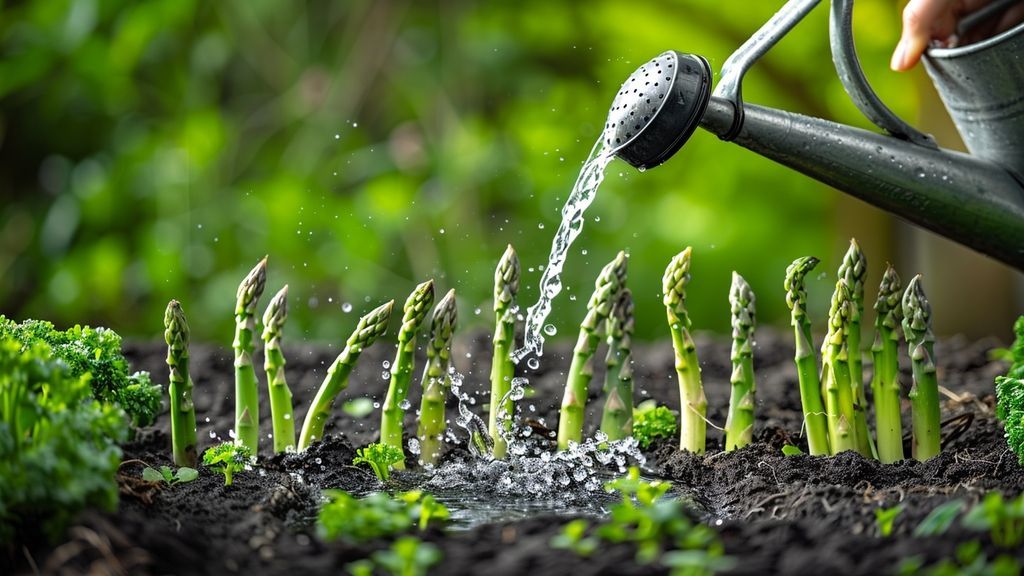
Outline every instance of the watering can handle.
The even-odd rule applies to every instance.
[[[846,91],[857,108],[873,123],[893,136],[930,148],[937,149],[937,145],[932,137],[917,130],[895,115],[878,97],[869,84],[857,58],[852,29],[853,0],[832,0],[830,18],[830,39],[832,56],[839,77]]]

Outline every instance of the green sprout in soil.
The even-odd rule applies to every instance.
[[[577,520],[566,524],[561,534],[551,540],[552,547],[571,550],[581,555],[590,555],[603,544],[632,544],[637,548],[636,561],[643,566],[657,562],[670,569],[672,575],[709,575],[732,566],[731,559],[723,556],[724,548],[716,532],[707,526],[691,520],[680,500],[664,497],[672,484],[659,481],[648,482],[640,479],[639,470],[632,466],[627,475],[605,484],[605,489],[610,492],[620,492],[622,500],[613,506],[608,519],[594,526],[588,526],[587,520]]]
[[[396,576],[426,576],[430,568],[439,562],[443,557],[441,550],[436,546],[411,536],[404,536],[397,539],[389,548],[373,552],[369,558],[350,563],[345,567],[352,576],[372,576],[377,568],[384,573]]]
[[[517,254],[511,245],[508,245],[496,268],[494,278],[494,297],[495,329],[493,337],[493,352],[491,372],[491,390],[488,429],[494,443],[493,456],[497,459],[504,459],[507,449],[507,443],[504,437],[510,432],[514,413],[514,402],[509,396],[512,380],[515,375],[511,352],[515,345],[516,299],[520,282],[520,264]]]
[[[947,558],[929,566],[925,566],[923,558],[915,556],[902,560],[894,573],[898,576],[1019,576],[1021,572],[1021,565],[1019,560],[1008,554],[1001,554],[990,561],[981,544],[978,540],[972,540],[958,544],[953,558]]]
[[[601,429],[609,440],[620,440],[633,435],[633,372],[631,350],[631,343],[635,324],[632,292],[627,288],[623,288],[607,321],[607,332],[608,350],[606,360],[605,392],[606,398],[602,416]]]
[[[349,377],[361,353],[386,332],[394,302],[393,300],[371,311],[359,319],[357,326],[348,339],[344,348],[331,365],[309,408],[302,427],[297,451],[302,451],[309,447],[311,443],[322,438],[325,425],[330,414],[334,400],[348,385]]]
[[[414,368],[416,344],[417,336],[434,300],[434,280],[429,280],[416,286],[407,299],[403,308],[402,324],[399,330],[396,356],[390,370],[390,382],[382,411],[380,435],[380,442],[395,448],[401,455],[403,448],[403,420],[408,403],[407,399]],[[404,469],[404,456],[393,463],[396,469]]]
[[[902,504],[888,508],[876,508],[875,511],[876,526],[881,537],[889,537],[893,531],[896,519],[903,510]]]
[[[823,378],[828,418],[829,442],[833,454],[858,449],[857,431],[854,418],[853,392],[849,364],[849,334],[853,305],[851,294],[847,280],[841,277],[838,281],[832,299],[829,316],[829,328],[822,347]]]
[[[253,462],[254,458],[251,450],[248,446],[235,442],[224,442],[206,450],[203,455],[203,464],[212,470],[224,476],[224,485],[229,486],[233,484],[233,478],[235,474],[246,470]]]
[[[416,491],[396,494],[394,498],[384,493],[374,493],[360,499],[340,490],[324,490],[326,501],[319,510],[317,524],[317,533],[326,540],[342,540],[349,543],[358,543],[381,538],[410,533],[416,529],[425,530],[431,525],[443,525],[450,517],[446,507],[436,501],[431,495]]]
[[[655,439],[672,437],[676,434],[677,426],[677,415],[666,406],[658,405],[653,399],[642,402],[634,409],[633,416],[634,420],[632,434],[643,450],[649,448]]]
[[[256,319],[258,301],[265,287],[267,258],[265,256],[249,273],[239,285],[236,296],[235,321],[235,331],[233,343],[234,354],[236,411],[235,430],[237,439],[255,454],[258,452],[259,438],[259,400],[258,385],[253,362]]]
[[[874,342],[871,348],[874,366],[872,382],[876,420],[877,448],[879,460],[883,463],[893,463],[904,459],[902,436],[901,407],[898,358],[898,348],[900,337],[900,325],[902,318],[900,299],[902,288],[900,279],[893,267],[889,265],[884,273],[874,307],[876,313]]]
[[[287,319],[288,311],[287,297],[289,292],[286,284],[271,300],[263,316],[264,368],[266,373],[272,419],[274,452],[294,451],[296,439],[293,411],[292,394],[288,386],[285,375],[285,360],[281,346],[284,325]]]
[[[76,325],[66,330],[58,330],[49,322],[29,319],[19,323],[0,315],[0,338],[13,338],[26,350],[36,343],[45,343],[49,348],[53,357],[61,360],[68,366],[70,376],[79,376],[87,373],[91,375],[90,386],[94,398],[105,403],[116,403],[125,411],[134,426],[143,427],[154,423],[161,408],[162,387],[152,383],[148,372],[129,373],[129,365],[122,353],[122,338],[115,332],[107,328]]]
[[[787,269],[784,283],[787,304],[791,310],[791,323],[794,329],[795,349],[795,361],[797,368],[802,408],[806,430],[809,454],[814,455],[830,455],[827,417],[823,402],[816,357],[813,351],[811,325],[807,315],[807,296],[804,280],[807,274],[814,269],[819,262],[817,258],[808,256],[796,259]]]
[[[404,461],[404,455],[402,449],[380,442],[358,449],[357,456],[353,461],[353,465],[364,463],[369,465],[378,479],[382,482],[387,482],[390,478],[390,472],[392,468],[397,468],[397,463]]]
[[[750,444],[753,436],[755,397],[756,390],[753,368],[753,340],[755,325],[755,295],[747,282],[734,271],[729,297],[731,312],[732,337],[731,360],[732,364],[731,383],[731,395],[725,431],[725,450],[730,451]]]
[[[421,401],[420,420],[417,434],[420,446],[420,464],[436,465],[440,456],[441,444],[446,427],[445,404],[450,386],[450,366],[451,346],[457,321],[457,309],[454,289],[451,289],[436,306],[432,316],[430,335],[426,348],[427,362],[421,383],[423,391]]]
[[[165,331],[164,336],[168,349],[166,361],[169,371],[168,398],[169,396],[173,462],[179,466],[195,467],[197,457],[196,420],[193,399],[193,385],[189,370],[189,327],[179,302],[171,299],[166,310],[164,320]]]
[[[0,335],[0,539],[1,549],[15,550],[18,543],[31,543],[38,535],[54,541],[63,536],[65,529],[81,510],[89,508],[115,509],[118,497],[118,485],[112,481],[121,459],[120,443],[128,438],[125,414],[117,403],[95,400],[90,374],[76,374],[45,342],[39,341],[27,345],[7,335]]]
[[[675,359],[675,367],[679,381],[680,401],[680,448],[700,455],[705,451],[706,433],[706,417],[707,401],[702,385],[695,344],[690,333],[691,323],[686,307],[685,296],[685,288],[690,279],[690,262],[692,249],[688,247],[672,259],[663,276],[663,302],[666,308],[668,323],[671,330]]]
[[[855,239],[851,239],[849,247],[838,270],[838,276],[846,279],[851,296],[850,317],[847,335],[850,376],[852,389],[854,410],[854,425],[856,429],[857,449],[861,454],[870,457],[873,452],[867,426],[867,404],[863,376],[861,344],[861,319],[863,315],[865,283],[867,272],[867,259]]]
[[[582,323],[570,366],[561,408],[558,430],[558,450],[567,450],[570,441],[577,443],[581,441],[588,387],[593,375],[593,358],[610,314],[621,290],[625,286],[627,270],[627,258],[624,252],[620,251],[612,262],[605,265],[595,282],[595,289],[588,303],[586,316]]]
[[[1024,494],[1006,501],[1001,493],[994,491],[986,494],[982,501],[964,515],[961,522],[967,528],[978,531],[987,532],[995,545],[1005,549],[1018,549],[1024,542]]]
[[[175,470],[168,466],[164,465],[158,469],[147,466],[142,471],[142,479],[148,482],[162,483],[170,487],[180,483],[186,483],[194,481],[198,476],[198,471],[190,467],[181,467]]]
[[[1006,436],[1010,448],[1017,456],[1019,461],[1024,465],[1024,317],[1020,317],[1016,322],[1014,327],[1016,338],[1010,350],[1011,365],[1006,375],[997,377],[996,382],[997,408],[997,416],[1004,421]]]
[[[909,394],[912,411],[912,454],[915,459],[924,461],[940,453],[940,412],[938,386],[934,361],[934,338],[931,325],[931,307],[924,293],[920,275],[916,275],[910,282],[902,298],[903,326],[904,336],[907,342],[912,363],[913,386]]]

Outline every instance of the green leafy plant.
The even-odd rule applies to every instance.
[[[373,576],[375,568],[393,576],[424,576],[428,573],[428,569],[439,562],[443,557],[442,551],[434,545],[411,536],[405,536],[398,539],[388,548],[373,553],[370,558],[354,562],[346,565],[346,569],[354,576]]]
[[[37,343],[44,343],[50,348],[52,356],[65,362],[70,376],[79,376],[87,373],[91,375],[90,386],[93,396],[102,402],[119,404],[135,426],[147,426],[153,424],[161,407],[161,387],[153,384],[147,372],[129,373],[129,366],[121,351],[122,339],[114,330],[77,325],[67,330],[57,330],[49,321],[27,320],[20,324],[0,315],[0,338],[10,338],[16,340],[25,351]]]
[[[980,503],[967,512],[960,521],[965,527],[975,530],[988,532],[993,543],[1000,547],[1009,549],[1018,547],[1024,543],[1024,494],[1006,501],[1001,493],[993,491],[987,494]]]
[[[351,543],[355,543],[412,532],[417,526],[421,531],[433,524],[443,524],[449,517],[448,510],[430,495],[417,491],[396,494],[394,498],[384,493],[374,493],[360,499],[340,490],[327,490],[323,492],[327,500],[321,507],[318,515],[317,530],[319,535],[326,540],[340,539]]]
[[[675,435],[677,428],[677,415],[666,406],[656,404],[655,400],[649,400],[639,404],[634,410],[633,436],[642,448],[649,448],[655,439],[662,438],[670,438]]]
[[[631,467],[627,475],[607,483],[604,489],[621,494],[622,500],[612,507],[610,517],[605,521],[589,527],[584,519],[567,523],[561,533],[550,541],[553,547],[567,549],[587,555],[595,551],[601,542],[614,543],[631,543],[637,547],[637,562],[644,565],[658,562],[671,569],[672,575],[707,575],[732,566],[731,560],[723,555],[723,547],[716,532],[709,527],[691,520],[679,500],[663,498],[672,485],[659,481],[648,482],[641,479],[637,468]]]
[[[972,540],[958,544],[953,558],[947,558],[929,566],[924,566],[922,559],[918,557],[914,557],[903,560],[897,568],[896,575],[902,576],[1019,576],[1021,569],[1020,561],[1012,556],[1003,554],[990,561],[988,557],[984,552],[980,542],[976,540]]]
[[[581,323],[578,337],[571,361],[560,411],[558,430],[558,450],[566,450],[571,442],[581,442],[587,396],[587,390],[593,375],[592,360],[606,327],[606,323],[621,290],[625,286],[627,271],[627,259],[624,252],[620,251],[612,262],[605,265],[595,281],[595,288],[587,305],[587,314]]]
[[[805,454],[799,447],[791,444],[785,444],[781,449],[784,456],[793,456]]]
[[[235,430],[239,443],[249,448],[253,455],[258,454],[259,440],[259,401],[258,384],[253,363],[255,332],[258,301],[264,291],[266,280],[267,257],[264,257],[247,275],[239,285],[236,296],[234,341],[232,345],[234,352],[235,382],[235,403],[236,409]]]
[[[702,455],[706,446],[706,419],[707,401],[701,381],[700,370],[696,350],[696,346],[690,333],[691,322],[686,306],[686,287],[690,280],[690,268],[692,248],[688,247],[672,259],[663,276],[663,303],[666,309],[668,323],[671,331],[680,396],[680,449]]]
[[[940,453],[940,411],[938,385],[934,360],[934,336],[932,330],[931,307],[924,293],[920,275],[916,275],[908,285],[902,299],[903,329],[912,362],[913,386],[909,394],[912,411],[912,458],[923,461]]]
[[[224,442],[206,450],[203,455],[203,463],[214,471],[223,475],[225,480],[223,485],[227,486],[232,485],[234,475],[247,469],[252,465],[254,459],[250,447],[234,442]]]
[[[357,452],[357,457],[353,459],[353,465],[364,463],[369,465],[378,479],[382,482],[387,482],[390,477],[390,471],[396,464],[404,459],[404,452],[400,449],[382,442],[378,442],[359,449]]]
[[[881,537],[889,537],[892,533],[894,527],[895,521],[903,509],[902,504],[888,508],[876,508],[875,511],[876,526]]]
[[[114,477],[122,454],[117,444],[127,438],[124,412],[115,404],[95,400],[89,373],[75,373],[42,340],[27,344],[6,336],[0,338],[0,496],[0,543],[11,543],[19,539],[26,541],[40,533],[51,540],[57,540],[78,512],[89,506],[112,510],[117,504],[118,490]]]
[[[1024,315],[1016,321],[1014,328],[1016,339],[1009,351],[1011,365],[1006,375],[997,378],[995,384],[997,399],[997,416],[1004,421],[1006,436],[1009,447],[1017,456],[1020,463],[1024,465]]]
[[[198,476],[198,470],[188,467],[181,467],[175,470],[168,466],[164,465],[157,469],[147,466],[142,470],[142,477],[144,481],[162,483],[171,486],[181,483],[186,483],[194,481]]]

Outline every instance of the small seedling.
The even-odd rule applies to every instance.
[[[1015,341],[1008,354],[1011,365],[1006,375],[996,378],[997,416],[1004,421],[1006,436],[1009,447],[1017,456],[1019,461],[1024,465],[1024,315],[1016,321],[1014,329],[1016,336]]]
[[[225,479],[224,486],[232,485],[234,474],[246,470],[253,462],[252,452],[247,446],[232,442],[225,442],[219,445],[207,449],[203,455],[203,463],[214,471],[223,474]]]
[[[412,536],[404,536],[395,541],[390,548],[372,553],[371,557],[375,564],[391,574],[402,576],[426,576],[428,569],[438,563],[443,558],[443,554],[437,546],[422,541]]]
[[[317,529],[320,536],[327,540],[343,540],[352,544],[411,532],[417,525],[422,531],[430,525],[442,524],[450,517],[447,508],[435,500],[431,495],[416,491],[396,494],[394,498],[384,493],[374,493],[361,499],[341,490],[325,490],[324,495],[327,499],[318,513]]]
[[[793,456],[800,455],[804,454],[803,450],[796,446],[791,444],[785,444],[781,450],[784,456]]]
[[[633,437],[637,440],[642,448],[647,449],[657,438],[672,438],[677,432],[677,417],[675,413],[665,406],[659,405],[653,400],[648,400],[635,407],[634,412]]]
[[[959,499],[955,499],[942,504],[933,509],[920,523],[915,529],[913,533],[915,537],[925,537],[942,535],[947,532],[964,508],[964,502]]]
[[[582,519],[576,519],[568,523],[563,527],[562,531],[551,540],[551,548],[570,550],[577,555],[583,557],[589,556],[595,552],[600,545],[600,539],[595,536],[587,536],[587,532],[590,527],[590,521]]]
[[[175,471],[170,467],[165,465],[157,469],[148,466],[142,470],[142,476],[143,480],[150,482],[164,483],[168,486],[173,486],[179,483],[187,483],[195,480],[198,476],[198,471],[193,468],[187,467],[180,467]]]
[[[404,460],[404,454],[402,450],[390,445],[378,442],[359,449],[357,452],[357,456],[353,461],[353,465],[364,463],[369,465],[378,479],[382,482],[387,482],[390,478],[390,472],[395,464]]]
[[[890,508],[879,508],[875,509],[876,526],[881,537],[889,537],[892,533],[895,521],[904,508],[901,504]]]
[[[1000,547],[1008,549],[1017,547],[1024,543],[1024,494],[1012,500],[1005,500],[1000,492],[989,492],[981,502],[965,514],[961,522],[965,527],[975,530],[988,532],[994,544]]]
[[[396,496],[407,503],[412,505],[410,512],[413,518],[418,518],[418,526],[420,531],[426,530],[432,521],[436,524],[443,524],[450,519],[450,514],[448,508],[444,505],[438,502],[433,495],[424,493],[420,491],[409,491],[411,492],[400,493]]]

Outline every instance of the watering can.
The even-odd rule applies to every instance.
[[[661,164],[678,151],[698,126],[719,136],[1012,266],[1024,271],[1024,23],[982,42],[955,48],[929,48],[924,58],[926,68],[971,154],[939,148],[932,138],[907,124],[886,107],[869,86],[856,55],[852,34],[853,0],[831,0],[830,39],[834,65],[845,89],[861,112],[885,133],[878,133],[800,114],[744,103],[741,94],[743,74],[771,47],[817,5],[821,0],[791,0],[728,59],[713,94],[711,65],[699,55],[668,51],[645,63],[628,78],[615,97],[602,136],[605,147],[641,171]],[[989,7],[990,13],[1014,3],[1000,0]]]

